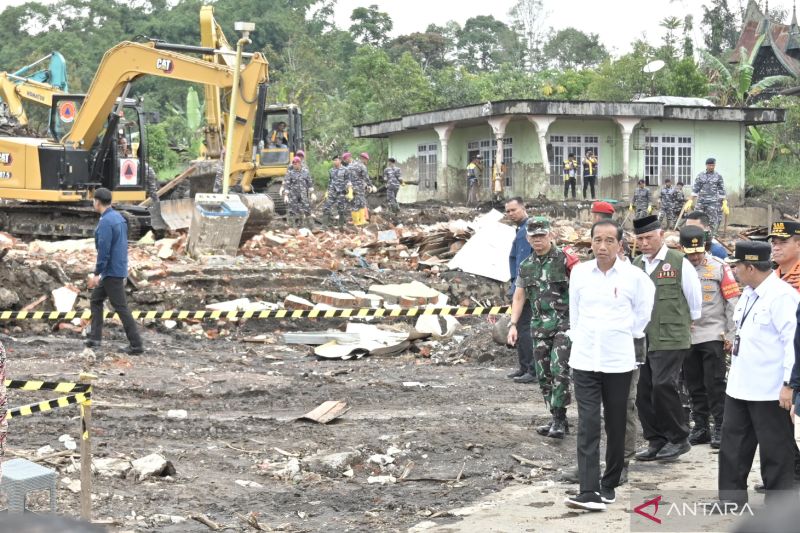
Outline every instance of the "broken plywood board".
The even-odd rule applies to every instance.
[[[283,343],[288,344],[322,345],[332,341],[344,344],[353,344],[359,342],[361,336],[357,333],[346,333],[336,330],[331,330],[327,331],[291,332],[283,334]]]
[[[447,300],[447,296],[415,280],[411,282],[402,284],[378,285],[373,285],[369,287],[369,292],[383,297],[385,302],[391,304],[398,304],[401,298],[414,299],[422,305],[427,304],[432,304],[440,306],[446,305]]]
[[[503,282],[509,281],[510,277],[507,260],[517,231],[510,226],[499,222],[488,222],[481,225],[479,230],[471,237],[448,264],[448,268],[455,269]]]
[[[354,342],[344,342],[333,340],[315,348],[315,355],[327,359],[343,359],[360,358],[366,355],[391,355],[402,352],[410,345],[409,338],[409,332],[394,330],[370,324],[348,323],[346,334],[351,335],[356,335],[358,339]]]
[[[349,409],[346,402],[342,401],[326,401],[316,408],[300,417],[296,420],[308,420],[322,424],[326,424],[346,413]]]

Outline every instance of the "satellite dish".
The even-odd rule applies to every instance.
[[[654,73],[660,70],[665,66],[665,62],[662,60],[655,60],[646,64],[642,69],[644,73]]]

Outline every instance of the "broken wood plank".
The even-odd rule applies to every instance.
[[[190,518],[201,523],[205,525],[209,528],[215,531],[219,531],[221,529],[220,525],[210,520],[207,516],[203,514],[199,514],[195,515],[190,515]]]
[[[534,467],[542,469],[542,470],[557,471],[557,468],[540,465],[531,460],[525,458],[521,456],[514,454],[510,454],[510,456],[521,464],[521,465]]]
[[[324,425],[341,416],[346,413],[349,409],[346,402],[342,401],[326,401],[316,408],[297,419],[300,420],[310,420]]]

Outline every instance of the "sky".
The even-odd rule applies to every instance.
[[[702,5],[709,1],[692,0],[544,0],[544,10],[547,15],[546,26],[557,30],[572,26],[588,33],[597,33],[601,41],[612,54],[620,55],[629,51],[630,43],[644,35],[653,44],[658,43],[664,34],[658,23],[665,17],[672,16],[683,17],[688,14],[693,15],[695,24],[694,39],[697,46],[703,45],[700,23],[703,15]],[[509,23],[508,13],[517,0],[494,0],[490,2],[474,0],[338,0],[335,12],[335,23],[344,30],[351,25],[350,16],[354,8],[376,4],[380,10],[388,13],[394,22],[393,36],[423,31],[431,23],[442,25],[452,19],[462,25],[468,18],[479,15],[490,15]],[[770,9],[783,9],[791,12],[792,0],[769,0]],[[747,5],[747,0],[727,0],[731,10]],[[7,6],[21,4],[27,0],[0,0],[0,10]],[[54,0],[37,0],[48,4]]]

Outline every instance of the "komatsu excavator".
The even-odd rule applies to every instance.
[[[153,41],[147,43],[123,42],[106,51],[86,95],[53,94],[50,109],[49,138],[0,136],[0,229],[19,235],[58,237],[86,237],[92,235],[96,217],[90,206],[93,191],[100,186],[112,189],[114,202],[127,218],[132,235],[150,227],[149,210],[136,205],[145,199],[144,183],[147,159],[147,140],[142,111],[138,103],[128,98],[132,83],[144,76],[153,76],[213,86],[223,90],[232,90],[234,68],[186,55],[186,53],[215,54],[215,49]],[[259,105],[257,96],[268,81],[268,64],[260,53],[252,53],[248,63],[241,69],[239,88],[230,92],[237,104],[232,146],[227,149],[233,159],[228,180],[244,192],[251,192],[257,166],[251,150],[253,126]],[[252,212],[247,224],[259,225],[258,215]]]
[[[24,104],[29,101],[48,108],[52,106],[53,95],[68,93],[68,87],[65,58],[58,51],[52,53],[12,73],[4,71],[0,73],[0,127],[3,131],[10,132],[28,125],[28,118]],[[32,70],[47,61],[47,66],[36,71]]]

